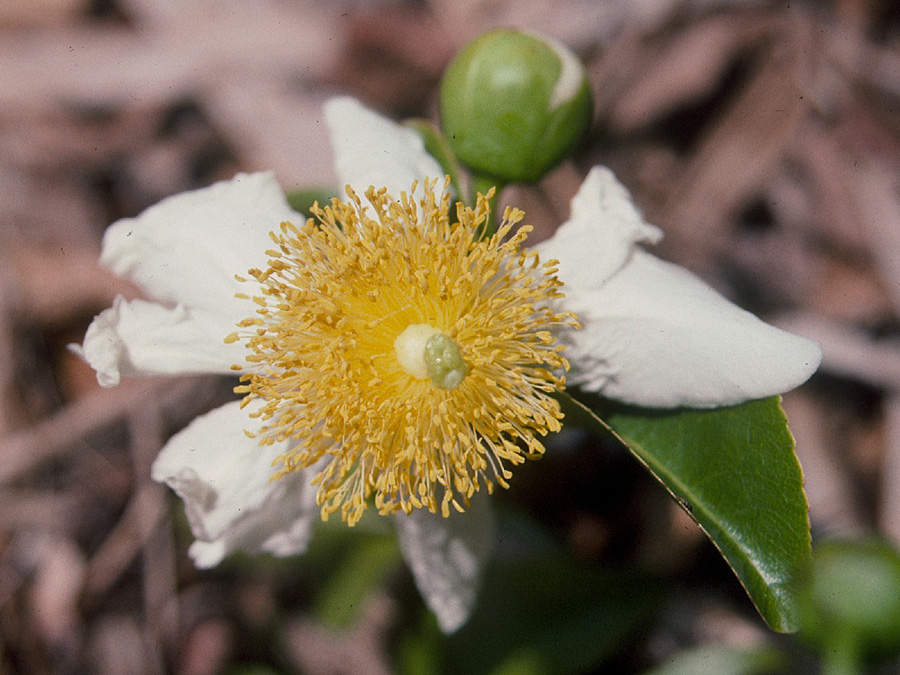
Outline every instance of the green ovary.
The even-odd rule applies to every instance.
[[[462,383],[468,372],[468,366],[464,361],[458,345],[450,338],[442,333],[436,333],[427,340],[423,355],[428,375],[437,387],[443,389],[455,389]]]

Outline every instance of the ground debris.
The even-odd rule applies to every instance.
[[[168,0],[2,0],[0,9],[0,359],[0,673],[217,673],[241,663],[270,663],[291,673],[391,673],[391,628],[404,617],[389,589],[374,595],[355,626],[342,634],[319,624],[298,574],[240,567],[200,573],[189,564],[182,512],[148,476],[153,459],[171,434],[232,395],[224,377],[134,381],[104,391],[68,344],[80,341],[91,318],[120,294],[139,298],[140,292],[96,264],[104,227],[169,195],[245,170],[273,169],[285,188],[334,188],[335,175],[320,109],[329,95],[346,91],[391,114],[434,117],[441,70],[457,48],[476,33],[499,24],[543,31],[571,45],[586,59],[595,93],[595,123],[580,153],[537,185],[511,188],[502,199],[524,206],[542,239],[567,215],[568,201],[591,163],[608,163],[666,235],[661,254],[692,269],[729,297],[777,324],[821,342],[825,356],[820,376],[785,400],[804,464],[814,530],[838,534],[877,530],[900,543],[900,72],[900,29],[878,2],[797,3],[654,0],[637,2],[470,0],[320,2]],[[689,577],[703,557],[685,519],[648,497],[641,513],[654,510],[660,526],[637,529],[635,549],[668,573]],[[753,642],[760,636],[719,596],[714,602],[675,599],[668,610],[693,641]],[[618,545],[625,516],[580,508],[551,514],[580,556],[601,558]],[[669,620],[634,655],[633,673],[647,653],[667,652],[677,637]],[[725,635],[706,630],[727,615]]]

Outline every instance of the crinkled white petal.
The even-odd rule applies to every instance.
[[[571,217],[560,226],[552,237],[536,246],[542,260],[559,260],[559,277],[566,285],[566,293],[570,287],[579,291],[599,288],[626,263],[637,243],[657,243],[663,235],[658,228],[645,222],[632,201],[629,193],[608,168],[601,166],[594,166],[571,201]]]
[[[416,509],[407,515],[399,514],[396,518],[399,542],[404,556],[413,573],[417,587],[438,620],[441,630],[446,633],[454,632],[464,624],[473,609],[484,567],[492,551],[494,539],[494,520],[488,495],[479,493],[472,497],[471,506],[463,513],[452,512],[447,519],[423,509]]]
[[[563,334],[572,368],[569,382],[616,400],[649,407],[717,407],[782,393],[800,385],[815,371],[822,357],[817,343],[772,327],[726,300],[703,281],[681,267],[665,262],[639,249],[634,251],[630,261],[598,290],[566,289],[565,307],[577,313],[583,329]]]
[[[328,101],[324,106],[325,120],[329,130],[336,170],[342,185],[350,185],[361,197],[370,186],[378,188],[384,187],[397,199],[402,192],[408,192],[415,180],[421,186],[426,178],[441,179],[445,174],[439,163],[426,152],[422,138],[415,131],[404,127],[368,109],[351,97],[338,97]]]
[[[190,425],[170,439],[152,466],[153,480],[166,483],[182,498],[192,531],[197,540],[189,551],[198,567],[211,567],[232,551],[268,552],[278,556],[294,555],[305,551],[319,513],[315,500],[316,489],[309,484],[315,470],[296,472],[274,482],[271,477],[275,471],[273,464],[279,455],[289,448],[286,442],[261,447],[258,439],[249,438],[243,430],[257,431],[262,422],[248,414],[259,406],[252,404],[242,409],[236,400],[192,421]]]
[[[273,246],[269,234],[284,221],[303,222],[305,218],[291,210],[272,172],[251,174],[238,174],[232,179],[201,189],[178,194],[163,200],[135,217],[118,220],[109,227],[104,236],[101,262],[117,274],[132,280],[156,300],[222,314],[233,323],[244,318],[242,305],[233,303],[235,292],[247,292],[233,275],[245,275],[250,268],[264,266],[267,259],[265,251]]]
[[[127,301],[119,295],[113,305],[95,318],[86,332],[83,346],[74,348],[96,371],[99,383],[105,387],[117,386],[122,376],[149,375],[174,375],[196,373],[231,373],[231,365],[240,362],[244,356],[244,349],[238,344],[226,345],[223,338],[235,329],[230,320],[216,313],[179,306],[168,308],[151,302],[140,300]],[[248,302],[242,301],[248,316],[253,312]]]
[[[304,553],[307,549],[320,512],[316,502],[316,489],[309,484],[316,472],[310,468],[290,474],[277,481],[271,495],[261,508],[248,513],[233,523],[230,529],[213,541],[195,540],[188,549],[188,553],[198,568],[206,569],[216,565],[229,554],[238,551],[250,553],[268,553],[278,557],[286,557]]]

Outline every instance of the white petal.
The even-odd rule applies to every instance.
[[[579,315],[583,330],[567,333],[563,338],[571,343],[567,355],[574,368],[570,382],[620,401],[651,407],[717,407],[782,393],[802,384],[817,368],[822,354],[816,343],[765,324],[755,316],[735,306],[690,272],[637,249],[628,264],[598,291],[568,295],[564,304]]]
[[[263,266],[268,258],[264,252],[274,246],[268,234],[286,220],[302,223],[303,217],[291,210],[273,173],[237,174],[232,180],[219,182],[209,187],[172,196],[147,209],[135,218],[122,219],[109,226],[104,237],[101,262],[117,274],[131,279],[156,300],[219,313],[235,322],[245,317],[239,313],[243,308],[234,304],[234,293],[249,290],[233,278],[235,274],[245,275],[249,268]]]
[[[271,480],[276,458],[288,448],[286,443],[263,446],[243,432],[257,430],[262,422],[248,415],[256,407],[252,404],[243,409],[237,400],[197,418],[186,428],[171,438],[152,465],[153,480],[167,483],[183,500],[192,532],[197,539],[190,552],[199,567],[209,567],[216,564],[227,554],[238,549],[252,553],[262,551],[284,556],[304,552],[319,512],[315,504],[315,489],[310,484],[311,472],[297,472],[276,481]]]
[[[409,192],[414,180],[422,185],[425,178],[442,179],[445,173],[438,162],[426,152],[423,141],[419,134],[392,121],[368,109],[353,98],[341,97],[328,100],[324,109],[326,123],[329,129],[336,170],[342,185],[350,185],[361,197],[370,186],[385,187],[392,196],[399,198],[401,192]]]
[[[419,508],[410,514],[397,516],[398,537],[404,556],[412,571],[418,588],[430,608],[435,614],[442,631],[446,633],[454,632],[463,625],[468,618],[474,605],[484,566],[492,551],[494,538],[493,515],[488,495],[479,493],[472,498],[470,508],[463,513],[452,512],[448,519]]]
[[[105,387],[117,386],[122,376],[145,375],[173,375],[195,373],[231,373],[231,365],[242,361],[246,350],[239,344],[226,345],[223,338],[235,329],[230,321],[215,313],[178,306],[170,309],[144,300],[127,301],[119,295],[112,306],[97,316],[87,330],[83,346],[73,348],[96,370],[99,383]],[[248,315],[253,311],[247,308]]]
[[[579,290],[598,288],[624,265],[637,243],[657,243],[663,235],[658,228],[645,222],[632,201],[629,193],[608,168],[596,165],[589,173],[571,203],[570,219],[562,224],[551,238],[537,245],[536,249],[544,261],[555,259],[559,261],[559,278],[569,287]]]

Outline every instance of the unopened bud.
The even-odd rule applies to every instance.
[[[591,96],[584,66],[573,52],[558,42],[527,33],[504,29],[482,35],[466,46],[449,65],[442,82],[440,105],[442,127],[446,137],[459,159],[477,173],[504,182],[532,182],[539,179],[569,153],[588,127],[592,109]]]

